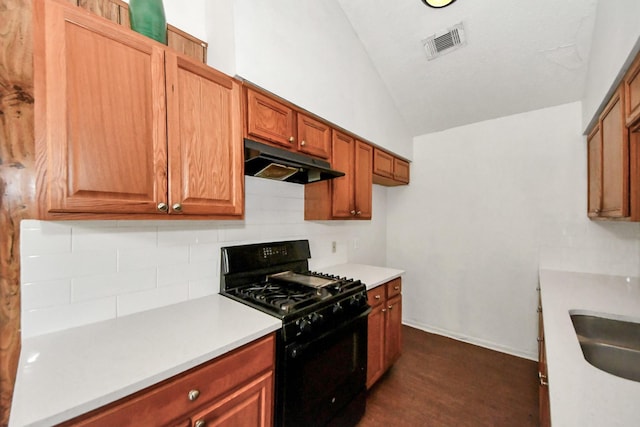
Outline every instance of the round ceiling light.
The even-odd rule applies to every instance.
[[[423,3],[428,6],[434,8],[442,8],[447,6],[455,2],[457,0],[422,0]]]

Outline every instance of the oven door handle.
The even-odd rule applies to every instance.
[[[291,346],[287,350],[287,355],[293,359],[297,358],[301,356],[305,353],[308,348],[314,346],[314,344],[331,336],[351,327],[355,323],[363,318],[368,316],[372,309],[369,306],[365,311],[334,329],[330,330],[315,338],[309,341],[302,344],[295,344]]]

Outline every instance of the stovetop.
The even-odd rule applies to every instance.
[[[222,248],[221,275],[221,294],[236,300],[283,320],[283,334],[285,341],[303,336],[310,336],[320,334],[368,311],[366,288],[359,280],[309,271],[308,260],[310,256],[309,244],[307,240],[290,241],[227,247]]]

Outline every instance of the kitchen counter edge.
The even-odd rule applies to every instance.
[[[114,319],[29,338],[23,340],[13,398],[9,426],[42,426],[60,423],[110,403],[188,370],[278,330],[281,326],[281,320],[217,294]]]
[[[551,424],[559,426],[566,425],[596,426],[607,425],[637,425],[640,419],[640,383],[614,376],[591,365],[584,359],[570,316],[572,312],[582,312],[612,316],[621,316],[640,323],[640,278],[599,274],[549,270],[541,269],[539,273],[547,362],[551,417]]]

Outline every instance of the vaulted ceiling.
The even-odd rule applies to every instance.
[[[414,136],[475,122],[580,100],[583,94],[596,9],[597,0],[459,0],[444,9],[429,8],[419,0],[338,0]],[[461,22],[464,27],[466,45],[432,60],[427,59],[422,40]]]

